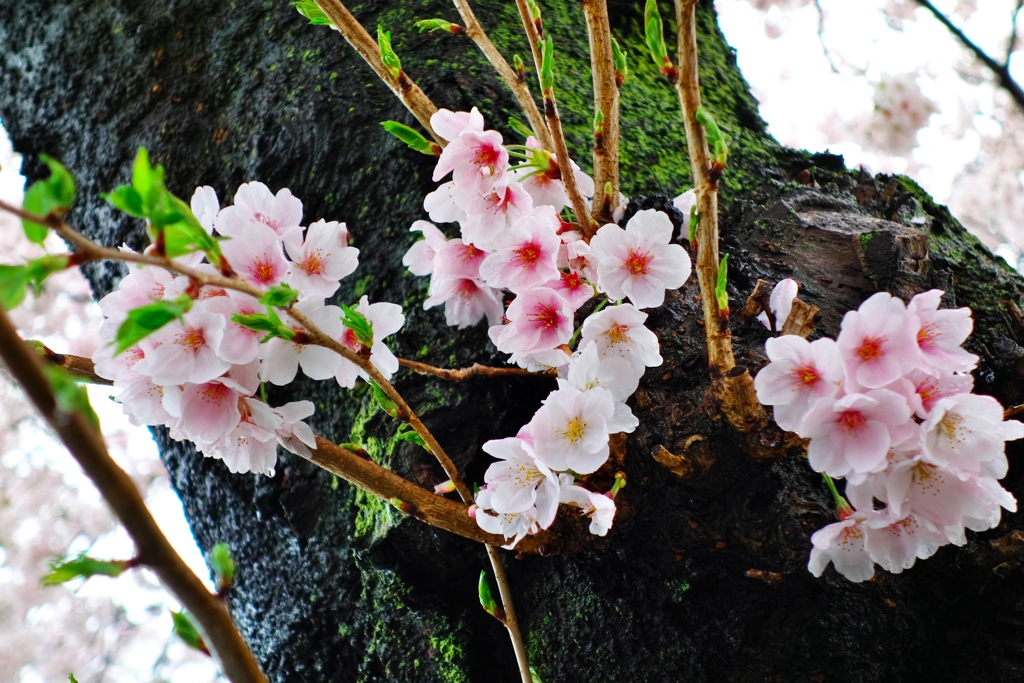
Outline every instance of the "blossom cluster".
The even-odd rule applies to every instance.
[[[237,317],[263,313],[266,307],[250,294],[207,286],[195,293],[190,280],[157,267],[129,264],[129,272],[116,289],[99,301],[105,320],[99,332],[105,343],[95,354],[96,372],[122,389],[118,399],[134,424],[165,425],[173,438],[191,440],[204,455],[222,459],[232,472],[274,473],[277,444],[305,456],[316,445],[312,430],[302,421],[314,413],[311,401],[297,401],[273,409],[257,396],[263,381],[282,386],[293,381],[300,367],[305,375],[318,381],[333,378],[343,387],[351,388],[364,371],[331,350],[264,335],[237,322]],[[324,302],[358,266],[358,249],[348,245],[349,235],[345,224],[320,220],[302,227],[302,202],[284,188],[275,195],[262,183],[254,182],[239,186],[232,206],[221,208],[214,189],[200,186],[192,196],[191,209],[207,233],[219,235],[222,254],[239,277],[261,290],[285,283],[299,293],[295,308],[343,345],[360,352],[364,345],[342,321],[342,309]],[[118,354],[113,346],[117,331],[132,310],[159,300],[173,300],[187,293],[196,300],[187,313]],[[399,306],[388,303],[369,303],[365,295],[354,308],[374,326],[370,361],[388,378],[398,369],[398,361],[382,341],[405,323]],[[218,272],[197,253],[177,259],[180,263],[214,274]],[[297,333],[303,330],[284,313],[281,322]]]
[[[1006,475],[1005,441],[1024,437],[1024,423],[1003,420],[1003,408],[995,398],[974,394],[972,372],[979,359],[960,347],[972,331],[971,309],[939,310],[942,291],[932,290],[913,297],[909,304],[882,291],[845,315],[837,340],[822,338],[812,342],[790,335],[769,339],[765,346],[771,362],[754,378],[759,401],[773,406],[777,425],[810,440],[807,450],[810,467],[830,477],[846,479],[846,501],[838,499],[840,520],[814,533],[809,570],[819,577],[831,560],[840,573],[857,583],[873,577],[875,564],[895,574],[932,555],[942,544],[966,544],[965,529],[980,531],[997,526],[1003,509],[1016,510],[1016,500],[996,481]],[[796,286],[779,284],[773,305],[792,302]]]
[[[432,223],[418,220],[410,229],[424,234],[403,260],[413,274],[431,276],[425,309],[444,304],[447,324],[464,328],[488,319],[490,340],[514,363],[531,370],[558,369],[558,386],[515,437],[486,442],[483,450],[499,459],[486,471],[485,484],[476,499],[475,519],[484,530],[518,540],[551,525],[560,502],[580,507],[591,519],[591,532],[603,536],[611,524],[616,509],[611,498],[576,485],[577,478],[597,471],[609,457],[609,434],[633,431],[638,422],[624,402],[635,390],[645,369],[662,363],[657,337],[644,326],[644,309],[663,305],[666,290],[682,287],[692,270],[685,248],[671,243],[673,227],[667,215],[653,210],[640,211],[623,227],[605,224],[588,240],[577,224],[565,221],[560,214],[569,202],[556,158],[530,137],[524,145],[505,145],[499,131],[485,130],[483,118],[475,108],[470,112],[438,111],[430,124],[447,142],[434,171],[435,182],[453,176],[425,198],[424,208],[435,223],[458,223],[460,236],[450,239]],[[595,296],[604,296],[574,335],[576,314]],[[588,197],[594,193],[594,182],[573,163],[576,183]],[[503,291],[515,295],[506,309]],[[517,157],[524,162],[512,167],[509,159]],[[569,347],[579,337],[577,349]]]

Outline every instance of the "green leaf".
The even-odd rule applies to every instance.
[[[525,77],[525,65],[523,61],[518,54],[513,54],[513,67],[516,73],[518,78],[522,81]]]
[[[24,298],[30,279],[27,266],[0,265],[0,304],[6,310],[11,310],[18,306]]]
[[[617,84],[620,88],[628,73],[627,54],[620,46],[616,39],[612,36],[613,62]]]
[[[522,122],[514,117],[509,117],[508,122],[513,129],[525,138],[533,137],[533,131]]]
[[[202,652],[209,655],[210,653],[202,637],[188,616],[183,612],[171,612],[173,623],[173,632],[183,641],[189,646]]]
[[[354,307],[340,304],[343,311],[342,320],[344,326],[352,330],[359,341],[369,348],[373,343],[373,330],[372,323],[362,314],[356,311]]]
[[[497,604],[493,597],[490,585],[485,570],[481,570],[478,586],[478,594],[481,606],[487,613],[503,622],[503,614],[499,615],[500,608]]]
[[[729,308],[728,296],[726,291],[727,281],[727,268],[728,254],[725,254],[721,260],[718,268],[717,281],[715,291],[718,307],[722,311],[728,312]]]
[[[657,0],[646,0],[644,17],[645,31],[645,40],[655,64],[660,70],[664,65],[667,54],[667,49],[664,39],[664,33],[663,24],[657,4]]]
[[[138,192],[134,187],[127,185],[123,185],[116,188],[111,193],[102,193],[101,196],[116,208],[131,216],[138,218],[144,218],[145,216],[142,199]]]
[[[405,441],[421,447],[429,453],[433,453],[425,441],[408,423],[401,423],[396,433],[394,439],[397,441]]]
[[[543,683],[535,667],[531,666],[529,668],[532,683]]]
[[[24,197],[23,206],[25,211],[43,217],[53,214],[61,217],[74,201],[76,192],[74,178],[61,163],[42,153],[39,158],[49,167],[51,174],[49,178],[32,183]],[[49,230],[46,226],[23,219],[22,223],[26,235],[30,241],[41,244],[45,240]]]
[[[271,287],[260,297],[259,301],[269,307],[279,307],[286,308],[290,306],[298,300],[298,292],[286,284],[278,284]]]
[[[398,413],[397,405],[387,396],[377,382],[371,378],[369,381],[373,391],[373,396],[378,405],[391,417],[397,417]]]
[[[690,209],[688,236],[688,240],[693,246],[697,235],[699,221],[699,217],[696,205],[690,207]]]
[[[68,256],[54,255],[47,255],[29,262],[25,267],[29,282],[32,286],[36,295],[40,294],[44,281],[50,274],[64,270],[68,268],[70,262]]]
[[[68,675],[69,683],[78,683],[78,682],[73,673],[69,673]]]
[[[170,300],[160,300],[129,311],[128,316],[118,329],[115,340],[116,344],[115,355],[120,353],[137,343],[173,320],[181,318],[192,306],[193,300],[187,295],[182,295],[176,299]]]
[[[452,34],[457,34],[463,32],[464,28],[457,24],[452,23],[442,19],[427,19],[415,22],[415,25],[421,33],[425,30],[431,32],[442,30]]]
[[[65,413],[80,413],[98,431],[100,427],[99,418],[91,407],[86,389],[77,382],[74,377],[62,369],[48,364],[43,369],[51,385],[51,389],[59,410]]]
[[[427,139],[417,131],[396,121],[386,121],[381,123],[382,127],[389,133],[404,143],[411,149],[430,156],[439,156],[441,151],[440,146],[433,142]]]
[[[553,89],[554,72],[553,67],[553,43],[552,38],[549,34],[545,40],[540,43],[542,58],[540,78],[542,93],[545,99],[549,99],[552,97]]]
[[[259,341],[263,344],[273,338],[281,338],[287,340],[291,340],[296,336],[296,332],[283,324],[277,314],[235,314],[231,316],[232,321],[248,329],[268,333]]]
[[[212,548],[210,561],[214,572],[219,590],[223,590],[231,586],[235,576],[236,566],[231,554],[230,549],[226,543],[218,543]]]
[[[728,152],[728,146],[724,136],[717,123],[708,110],[701,106],[696,110],[695,117],[700,124],[704,127],[709,148],[711,149],[714,163],[719,166],[724,168],[726,164]]]
[[[98,560],[84,555],[80,555],[74,559],[51,563],[49,573],[42,577],[41,582],[43,586],[59,585],[80,577],[85,578],[98,575],[116,577],[136,564],[132,560],[110,561]]]
[[[382,26],[378,25],[377,37],[381,59],[385,67],[394,78],[399,78],[401,71],[401,63],[398,57],[393,50],[390,39],[390,32],[384,31]]]
[[[604,116],[602,111],[599,108],[595,113],[593,124],[593,130],[595,137],[604,135]]]
[[[323,12],[317,4],[312,0],[301,0],[293,3],[293,5],[300,14],[309,20],[310,24],[315,25],[333,25],[329,18]]]

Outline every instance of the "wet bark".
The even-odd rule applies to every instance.
[[[880,573],[872,583],[850,584],[830,569],[818,580],[806,572],[810,533],[833,520],[829,494],[796,447],[770,429],[749,439],[732,433],[711,403],[698,291],[691,281],[651,314],[650,323],[661,339],[665,365],[649,370],[631,404],[642,425],[617,448],[613,466],[628,474],[615,527],[605,539],[587,538],[584,524],[564,513],[557,530],[584,550],[542,557],[505,556],[532,660],[544,681],[805,681],[1018,680],[1024,671],[1024,598],[1016,515],[900,575]],[[439,310],[422,311],[426,281],[404,273],[399,260],[413,239],[406,229],[419,217],[434,162],[389,139],[377,123],[411,118],[333,31],[310,26],[284,2],[170,0],[156,5],[111,0],[0,5],[0,115],[32,176],[42,171],[34,156],[43,151],[63,159],[79,179],[80,199],[69,219],[104,244],[143,246],[141,225],[116,215],[97,195],[125,181],[139,144],[167,167],[171,188],[186,198],[197,184],[212,184],[225,202],[240,182],[256,179],[291,190],[305,202],[306,219],[346,220],[363,263],[337,297],[348,303],[363,294],[404,305],[409,323],[395,341],[399,355],[447,367],[500,362],[481,327],[461,332],[446,328]],[[503,628],[476,605],[475,577],[487,564],[482,548],[423,525],[284,452],[275,478],[235,474],[155,431],[163,456],[201,547],[229,542],[241,565],[230,603],[240,627],[274,681],[516,681],[513,655]],[[758,279],[797,278],[805,301],[822,309],[817,334],[835,335],[842,314],[879,289],[905,297],[936,286],[948,291],[946,304],[974,307],[976,333],[967,347],[982,357],[976,388],[1010,405],[1021,403],[1022,281],[908,179],[848,171],[839,157],[782,149],[768,135],[706,2],[700,11],[702,97],[733,142],[722,190],[722,251],[730,254],[732,309],[738,311]],[[645,56],[639,3],[613,2],[611,28],[630,53],[630,75],[622,93],[623,190],[638,208],[672,209],[668,198],[690,185],[676,96]],[[350,7],[363,22],[390,27],[404,68],[440,107],[477,107],[502,131],[515,103],[466,38],[415,34],[414,19],[456,16],[450,5],[367,2]],[[483,440],[515,434],[550,388],[544,381],[476,379],[453,385],[402,371],[397,384],[436,432],[469,480],[479,482],[490,458],[479,450]],[[441,471],[421,450],[392,438],[395,426],[365,393],[302,380],[271,392],[272,403],[308,397],[318,405],[312,426],[330,439],[360,442],[379,461],[427,487],[441,480]],[[590,79],[582,12],[570,3],[544,9],[545,28],[556,36],[561,107],[574,156],[589,167]],[[528,55],[511,3],[477,2],[479,18],[504,54]],[[737,362],[757,372],[768,332],[753,322],[734,327]],[[123,271],[110,264],[88,270],[97,296],[109,291]],[[1011,444],[1008,490],[1024,494],[1018,447]]]

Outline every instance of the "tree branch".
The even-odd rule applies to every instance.
[[[525,81],[521,81],[489,38],[477,20],[467,0],[453,0],[465,24],[466,34],[475,42],[497,71],[515,96],[541,146],[546,150],[553,151],[554,147],[550,132],[533,98]]]
[[[1005,67],[1009,68],[1011,59],[1016,46],[1017,38],[1017,21],[1021,11],[1024,9],[1024,0],[1018,0],[1011,18],[1011,32],[1008,40],[1006,56],[1004,62]]]
[[[510,639],[513,645],[521,678],[524,683],[534,683],[530,670],[527,652],[521,636],[513,602],[511,590],[501,559],[500,553],[495,545],[487,545],[487,551],[499,590],[505,617],[503,623],[509,633]]]
[[[749,372],[731,372],[735,366],[727,313],[720,310],[715,294],[719,264],[719,234],[717,196],[717,179],[712,179],[710,154],[703,129],[697,120],[697,111],[701,105],[699,85],[695,11],[697,0],[676,0],[679,76],[676,85],[684,115],[687,143],[697,201],[697,210],[699,218],[697,260],[696,268],[700,287],[708,349],[708,358],[713,378],[720,377],[723,384],[725,415],[733,426],[742,431],[748,431],[765,421],[766,415],[754,392],[752,378]]]
[[[556,375],[553,371],[535,372],[516,367],[497,367],[485,366],[477,363],[467,368],[451,369],[439,368],[422,363],[402,358],[398,358],[399,364],[420,374],[435,376],[445,380],[460,382],[473,377],[492,377],[523,376],[547,378],[552,378]]]
[[[430,123],[431,116],[437,112],[437,108],[421,89],[402,70],[397,77],[392,75],[381,59],[379,45],[351,13],[340,0],[315,0],[320,8],[347,41],[401,101],[442,148],[448,143],[434,132]]]
[[[0,357],[37,409],[95,485],[134,541],[141,563],[151,568],[202,628],[205,640],[213,648],[227,678],[234,683],[266,683],[266,679],[247,645],[239,634],[223,601],[209,591],[178,555],[161,531],[129,476],[114,463],[96,429],[79,412],[67,413],[59,409],[43,371],[41,358],[21,339],[4,311],[0,308]]]
[[[1010,95],[1020,108],[1024,111],[1024,89],[1013,79],[1007,66],[998,62],[972,41],[940,11],[928,0],[915,0],[926,9],[967,47],[981,61],[990,69],[997,78],[999,83]]]
[[[613,223],[613,214],[619,203],[619,90],[615,81],[615,73],[608,12],[606,0],[583,0],[581,4],[587,23],[592,65],[592,74],[596,111],[601,113],[603,120],[603,134],[596,139],[593,154],[595,189],[592,205],[594,216],[599,224]],[[605,201],[606,194],[604,190],[606,183],[611,183],[610,203]]]

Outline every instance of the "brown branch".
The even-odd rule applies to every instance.
[[[521,636],[515,611],[510,587],[498,549],[493,545],[487,545],[487,551],[499,590],[505,617],[502,621],[509,633],[510,639],[513,645],[521,678],[524,683],[533,683],[534,679],[530,671],[529,663],[526,648]]]
[[[772,285],[768,282],[759,278],[753,291],[749,296],[743,308],[736,317],[738,323],[744,324],[762,312],[764,312],[768,318],[770,325],[770,330],[776,333],[776,322],[774,314],[771,310],[770,303],[770,296],[772,289]]]
[[[315,0],[320,8],[347,41],[401,101],[442,148],[448,143],[432,129],[430,122],[431,117],[438,109],[421,89],[402,71],[398,77],[393,76],[381,59],[379,45],[351,13],[340,0]]]
[[[727,314],[719,309],[715,294],[719,262],[719,235],[717,193],[717,181],[713,179],[710,155],[704,132],[696,117],[701,104],[699,85],[695,9],[697,0],[676,0],[679,77],[676,84],[684,116],[686,138],[697,201],[698,225],[697,275],[700,287],[708,349],[708,358],[713,378],[721,377],[724,386],[723,395],[730,407],[727,417],[733,426],[744,431],[751,429],[751,423],[764,421],[765,413],[753,389],[753,380],[749,372],[730,373],[735,365]]]
[[[420,374],[435,376],[445,380],[460,382],[473,377],[498,377],[517,376],[542,377],[555,377],[554,371],[533,372],[522,368],[514,367],[497,367],[485,366],[477,363],[467,368],[451,369],[439,368],[415,361],[399,358],[399,364]]]
[[[964,32],[960,29],[928,0],[915,0],[926,9],[970,50],[982,62],[993,72],[1000,84],[1010,95],[1020,108],[1024,111],[1024,90],[1013,78],[1007,65],[999,63],[975,43],[968,38]]]
[[[593,156],[595,189],[592,205],[594,216],[599,224],[613,223],[613,214],[619,203],[619,171],[618,167],[619,145],[619,91],[616,82],[608,12],[606,0],[583,0],[581,4],[587,23],[592,65],[592,74],[595,102],[595,111],[600,111],[603,117],[603,134],[600,139],[596,139]],[[605,183],[611,183],[610,202],[605,202]]]
[[[545,114],[551,134],[562,181],[584,236],[588,241],[596,231],[596,227],[591,216],[590,211],[582,195],[576,182],[557,109],[557,105],[553,91],[545,91],[541,82],[542,93],[544,100]],[[539,40],[533,17],[525,0],[517,0],[517,4],[533,50],[536,68],[539,80],[542,72],[542,58],[539,45],[534,42]]]
[[[815,328],[819,310],[817,306],[809,305],[798,298],[794,298],[789,316],[783,324],[780,333],[782,335],[796,335],[807,338]]]
[[[151,568],[202,628],[204,638],[216,654],[227,678],[234,683],[266,683],[267,679],[234,624],[224,602],[208,590],[178,555],[164,535],[148,510],[142,497],[129,476],[114,463],[96,429],[79,413],[65,413],[59,409],[43,371],[42,358],[21,339],[4,311],[0,308],[0,357],[43,417],[92,481],[134,541],[141,563]]]
[[[554,147],[550,132],[525,82],[520,79],[488,37],[476,18],[467,0],[454,0],[455,5],[465,23],[466,34],[473,40],[498,72],[516,98],[541,146],[546,150],[553,151]]]

